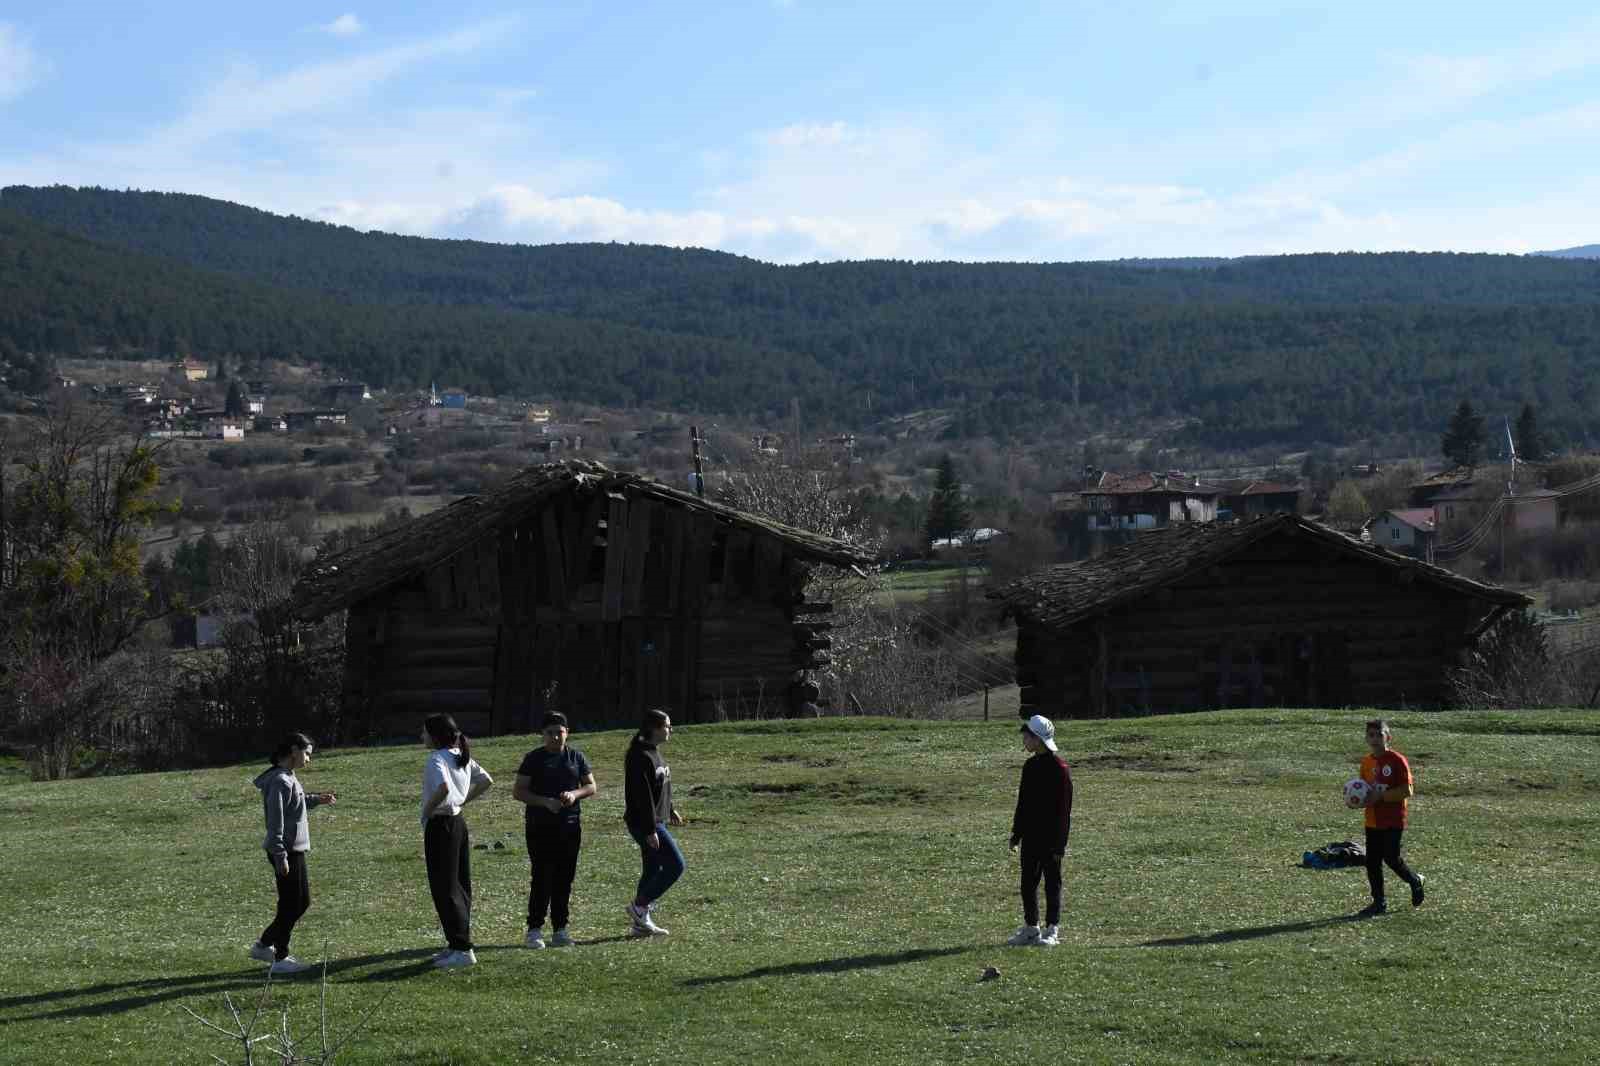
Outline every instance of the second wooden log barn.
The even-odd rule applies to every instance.
[[[1529,606],[1530,598],[1367,544],[1294,514],[1231,523],[1177,524],[1137,535],[1133,541],[1089,560],[1052,567],[990,593],[1017,622],[1015,665],[1022,714],[1072,718],[1233,707],[1310,706],[1431,707],[1448,702],[1448,672],[1482,633],[1506,611]]]
[[[492,493],[464,498],[321,563],[302,578],[290,601],[289,616],[306,622],[346,609],[345,710],[372,735],[409,735],[426,712],[451,712],[469,733],[533,731],[545,709],[560,710],[585,727],[634,723],[644,707],[665,707],[681,721],[710,721],[724,714],[789,714],[807,697],[796,675],[828,662],[828,604],[803,602],[806,575],[811,564],[853,567],[871,559],[850,545],[735,510],[643,478],[579,461],[532,466]]]

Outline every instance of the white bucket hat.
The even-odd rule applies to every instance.
[[[1058,750],[1054,738],[1055,729],[1051,720],[1041,715],[1032,715],[1023,726],[1023,731],[1028,732],[1035,736],[1049,751],[1054,752]]]

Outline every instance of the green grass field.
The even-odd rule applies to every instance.
[[[888,571],[881,576],[883,593],[895,603],[917,606],[936,594],[955,591],[962,577],[962,568],[955,564],[918,566]],[[970,585],[970,593],[974,600],[981,600],[988,568],[979,564],[967,568],[966,577]]]
[[[684,727],[669,746],[689,871],[659,908],[671,937],[642,943],[621,938],[638,856],[620,826],[622,733],[579,735],[605,790],[588,807],[570,950],[522,950],[527,865],[510,781],[527,739],[503,737],[474,746],[500,787],[468,814],[475,840],[507,847],[473,852],[480,966],[443,974],[425,964],[441,941],[425,888],[417,813],[421,748],[325,752],[301,775],[308,788],[338,791],[338,806],[313,813],[312,908],[295,935],[302,959],[328,952],[331,1031],[376,1006],[371,1030],[337,1060],[350,1063],[1019,1063],[1579,1063],[1600,1050],[1596,871],[1600,869],[1600,713],[1399,714],[1394,731],[1420,778],[1406,854],[1431,881],[1427,905],[1413,912],[1399,891],[1385,919],[1349,921],[1367,897],[1362,872],[1297,869],[1303,850],[1360,834],[1359,815],[1339,806],[1338,789],[1362,753],[1361,712],[1256,711],[1065,724],[1060,735],[1078,787],[1061,946],[1052,950],[1002,947],[1020,918],[1006,836],[1022,755],[1014,721],[933,723],[850,719]],[[251,999],[263,973],[244,953],[272,910],[252,766],[0,788],[5,864],[0,883],[0,1059],[8,1063],[205,1062],[229,1049],[182,1014],[184,1005],[220,1019],[225,992]],[[302,979],[273,988],[297,1032],[317,1025],[317,981]]]

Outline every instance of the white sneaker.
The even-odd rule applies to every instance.
[[[551,947],[569,947],[573,945],[574,941],[567,929],[563,928],[554,931],[549,943]]]
[[[436,963],[453,953],[453,949],[447,947],[435,953],[429,958],[431,962]]]
[[[542,928],[532,928],[527,931],[525,938],[525,947],[532,949],[543,949],[546,945],[542,933]]]
[[[1030,946],[1038,944],[1040,940],[1040,931],[1038,926],[1026,925],[1019,928],[1006,942],[1010,946]]]
[[[1043,947],[1053,947],[1059,945],[1059,933],[1058,926],[1054,925],[1047,925],[1042,927],[1037,945]]]
[[[433,964],[440,969],[471,966],[477,964],[477,960],[474,949],[466,950],[451,950]]]
[[[668,935],[668,930],[656,924],[651,913],[651,907],[640,907],[630,903],[626,909],[632,921],[631,935],[635,937],[643,937],[663,935]]]
[[[271,946],[263,944],[258,941],[252,944],[249,950],[249,957],[254,960],[268,963],[272,963],[276,961],[275,951]]]
[[[290,976],[302,973],[312,969],[311,965],[303,963],[290,956],[286,956],[273,962],[270,968],[270,973],[275,976]]]

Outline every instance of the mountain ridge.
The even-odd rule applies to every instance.
[[[856,426],[879,417],[935,406],[960,411],[953,436],[1031,434],[1142,418],[1185,419],[1194,440],[1224,444],[1338,442],[1387,433],[1432,434],[1462,396],[1495,413],[1532,401],[1549,430],[1580,442],[1600,435],[1600,264],[1589,260],[1443,253],[1351,253],[1222,260],[1202,266],[1133,264],[974,264],[867,261],[779,266],[720,252],[622,244],[504,245],[371,234],[184,194],[11,187],[0,191],[0,216],[34,252],[31,266],[0,253],[0,281],[23,295],[14,311],[0,316],[0,343],[66,352],[92,344],[130,352],[186,342],[197,350],[315,357],[374,384],[413,385],[444,378],[475,389],[603,403],[768,414],[798,399],[821,420]]]

